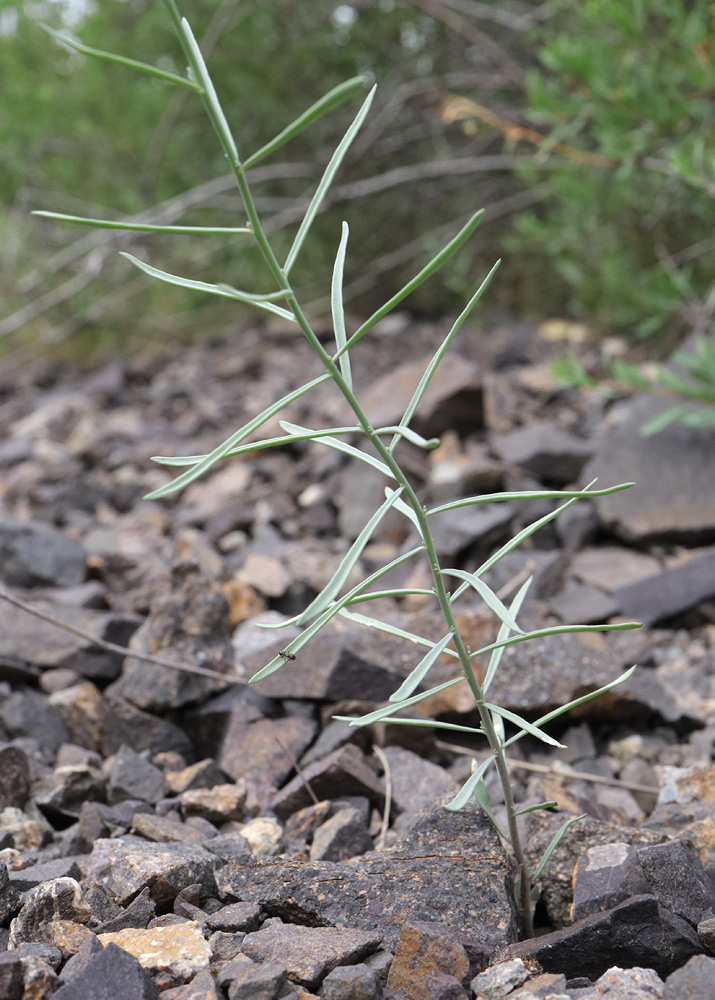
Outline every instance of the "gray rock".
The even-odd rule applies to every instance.
[[[670,974],[665,982],[664,1000],[702,1000],[712,994],[715,977],[715,958],[701,954],[694,956],[687,961],[685,965]]]
[[[229,860],[237,858],[244,855],[249,855],[252,853],[251,846],[245,838],[238,833],[230,833],[226,834],[222,834],[202,842],[205,849],[219,858],[225,860]]]
[[[241,931],[248,932],[257,930],[260,922],[261,910],[257,904],[248,902],[239,902],[224,906],[214,913],[209,915],[206,920],[207,927],[212,931],[236,932]]]
[[[500,458],[521,469],[547,485],[562,486],[575,482],[591,454],[592,448],[587,442],[563,430],[556,425],[544,422],[534,422],[505,435],[495,435],[492,439],[492,448]]]
[[[527,574],[533,576],[533,581],[529,588],[527,600],[548,598],[562,590],[567,559],[563,553],[555,549],[526,549],[518,548],[506,554],[483,578],[495,592],[518,578],[523,580]]]
[[[15,916],[21,909],[23,901],[23,896],[21,891],[16,887],[12,885],[7,867],[4,863],[0,863],[0,926],[7,926],[11,917]]]
[[[164,816],[153,815],[149,813],[137,813],[132,820],[132,832],[147,840],[160,843],[185,841],[202,844],[208,839],[204,831],[195,829],[183,821],[174,811]]]
[[[322,1000],[378,1000],[382,995],[382,986],[378,974],[361,962],[356,965],[339,966],[331,971],[324,980],[321,990]]]
[[[619,605],[613,597],[590,585],[571,580],[562,591],[551,598],[549,602],[549,606],[558,619],[564,624],[597,624],[606,622],[618,612]]]
[[[315,721],[295,716],[276,719],[259,719],[245,726],[229,724],[219,755],[219,762],[222,769],[235,780],[244,778],[250,782],[259,798],[264,798],[283,784],[294,771],[296,762],[316,736],[318,727]]]
[[[327,973],[337,966],[354,963],[376,950],[382,940],[379,933],[352,928],[312,927],[278,923],[266,926],[246,937],[243,944],[242,953],[255,961],[263,963],[279,961],[285,965],[289,978],[310,991],[318,987]]]
[[[645,421],[672,404],[659,398],[643,397],[636,400],[616,405],[609,412],[596,439],[593,459],[582,473],[584,483],[598,475],[600,486],[635,480],[637,487],[594,500],[600,522],[620,538],[630,542],[677,542],[689,545],[707,544],[715,539],[715,465],[712,460],[712,431],[707,428],[695,429],[673,424],[654,436],[642,437],[639,429]]]
[[[162,798],[166,790],[166,781],[163,773],[128,746],[124,745],[119,748],[109,774],[107,789],[107,798],[110,805],[129,799],[134,799],[155,804]]]
[[[84,803],[105,799],[105,781],[99,768],[85,765],[72,765],[57,768],[43,779],[35,791],[35,801],[49,816],[55,811],[68,816],[79,817]]]
[[[91,909],[85,899],[79,883],[74,878],[62,877],[49,882],[44,882],[32,889],[26,896],[21,910],[10,926],[10,947],[15,948],[23,942],[42,941],[43,935],[55,921],[66,921],[85,925],[91,917]]]
[[[217,857],[194,845],[183,843],[152,844],[138,841],[129,843],[101,839],[95,842],[93,850],[85,866],[85,877],[102,882],[121,905],[128,903],[145,887],[149,887],[152,898],[160,907],[172,902],[186,884],[200,883],[207,897],[215,894],[214,868],[217,863]]]
[[[715,547],[693,558],[683,566],[667,570],[617,589],[613,595],[623,615],[653,625],[678,615],[715,596]]]
[[[374,845],[363,816],[358,810],[347,808],[340,810],[317,829],[314,835],[309,854],[311,861],[341,861],[364,854],[372,849]]]
[[[129,904],[126,908],[116,915],[103,922],[95,929],[97,934],[102,933],[111,933],[130,928],[145,929],[156,914],[156,905],[150,894],[150,890],[147,886]]]
[[[271,807],[279,818],[283,819],[314,801],[305,784],[309,784],[318,800],[338,798],[348,795],[366,796],[379,808],[384,804],[384,790],[382,782],[366,762],[364,756],[356,746],[348,745],[304,769],[272,798]]]
[[[303,755],[300,760],[300,765],[304,767],[317,761],[343,746],[353,743],[360,747],[363,751],[367,751],[370,745],[371,737],[369,730],[365,727],[355,727],[344,721],[335,719],[328,722],[321,730],[316,740]]]
[[[12,872],[9,877],[11,885],[20,892],[25,893],[44,883],[53,881],[62,878],[68,878],[78,881],[82,878],[80,869],[75,859],[71,858],[60,859],[42,862],[18,871]]]
[[[85,941],[77,952],[69,958],[64,967],[61,974],[61,979],[62,983],[68,983],[80,973],[89,963],[92,959],[102,952],[103,946],[96,936],[94,934]]]
[[[495,502],[463,507],[435,514],[430,517],[430,528],[437,553],[443,563],[449,565],[467,550],[474,549],[481,553],[496,546],[509,532],[515,513],[515,507],[509,503]]]
[[[44,1000],[56,993],[59,983],[57,974],[50,964],[35,956],[29,956],[21,960],[23,968],[23,975],[25,991],[22,997],[38,997]]]
[[[652,894],[633,897],[613,909],[587,917],[570,926],[509,947],[502,954],[503,958],[536,959],[546,972],[562,973],[569,978],[585,975],[594,980],[613,966],[626,967],[643,966],[653,969],[663,978],[683,964],[703,949],[695,930],[684,920],[658,904]]]
[[[150,977],[135,958],[114,944],[110,942],[103,950],[88,962],[82,970],[54,994],[55,1000],[84,1000],[89,997],[95,1000],[159,1000],[159,990]]]
[[[396,746],[385,747],[384,753],[390,768],[392,787],[392,803],[396,813],[415,813],[437,801],[441,802],[452,798],[458,790],[458,786],[452,776],[442,768],[407,749]]]
[[[0,746],[0,810],[9,807],[23,808],[28,800],[30,792],[30,770],[27,755],[17,746],[7,744]]]
[[[219,990],[218,984],[209,970],[201,970],[190,983],[181,989],[180,1000],[225,1000],[223,992]]]
[[[0,519],[0,576],[7,585],[26,588],[45,585],[60,587],[77,585],[83,582],[85,574],[85,551],[79,542],[44,524],[18,521],[4,514]]]
[[[148,750],[151,756],[159,752],[175,751],[183,756],[191,756],[193,751],[191,743],[185,732],[167,719],[157,717],[142,711],[121,698],[108,697],[107,702],[107,711],[103,720],[102,737],[102,752],[104,756],[116,753],[124,743],[137,752]]]
[[[149,671],[143,661],[127,656],[120,678],[107,691],[112,696],[124,699],[141,709],[156,712],[179,708],[191,702],[199,702],[228,686],[230,676],[234,676],[234,655],[230,640],[229,607],[221,586],[200,576],[195,567],[179,564],[173,571],[171,592],[161,594],[153,603],[149,616],[132,637],[129,647],[143,653],[166,653],[167,658],[204,667],[228,676],[226,681],[154,665]]]
[[[438,806],[427,811],[398,845],[348,863],[296,862],[283,859],[244,857],[216,872],[221,898],[251,900],[262,906],[268,913],[312,925],[330,924],[382,932],[386,947],[393,948],[404,920],[439,921],[454,927],[470,926],[489,955],[515,938],[516,918],[513,906],[508,865],[493,828],[481,810],[468,808],[455,815]]]
[[[28,688],[15,690],[5,701],[0,710],[0,718],[8,733],[14,737],[31,737],[36,739],[41,749],[53,756],[62,744],[70,741],[69,733],[59,713],[49,705],[47,697],[39,692]]]
[[[574,922],[592,914],[610,909],[633,896],[645,894],[651,891],[638,859],[638,853],[632,845],[623,843],[610,843],[593,846],[579,859],[574,874],[573,902],[571,916]]]
[[[243,961],[239,963],[231,963],[231,967],[235,966],[231,978],[227,980],[225,976],[226,970],[223,970],[222,983],[228,986],[228,992],[229,1000],[275,1000],[285,992],[286,980],[286,968],[282,963],[270,961],[263,962],[259,964],[251,962]]]
[[[655,896],[660,904],[696,926],[702,921],[715,915],[715,888],[706,874],[697,856],[687,849],[682,841],[674,840],[663,844],[640,848],[638,852],[638,859],[650,887],[648,891]]]
[[[23,992],[23,979],[22,964],[18,955],[14,952],[0,951],[0,995],[7,1000],[22,1000]]]

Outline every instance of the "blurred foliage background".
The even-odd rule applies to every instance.
[[[586,323],[597,333],[647,337],[653,352],[693,330],[710,334],[715,306],[715,40],[715,4],[697,0],[357,0],[185,0],[180,6],[200,40],[243,156],[250,154],[334,85],[360,72],[380,84],[376,101],[294,274],[314,315],[322,315],[342,217],[352,226],[345,282],[349,309],[362,316],[402,285],[475,210],[484,205],[487,215],[469,246],[407,305],[425,316],[454,311],[499,255],[506,259],[489,297],[489,306],[532,318],[555,316]],[[200,104],[189,92],[58,46],[40,27],[41,22],[72,33],[84,43],[183,72],[181,56],[162,3],[139,0],[1,0],[0,25],[0,352],[62,344],[65,351],[127,350],[235,328],[235,306],[149,281],[116,254],[124,248],[169,271],[258,290],[265,277],[243,238],[153,237],[73,228],[29,215],[34,208],[112,218],[139,216],[149,222],[242,225],[240,203]],[[259,210],[285,245],[336,142],[356,110],[354,105],[329,115],[252,173]]]

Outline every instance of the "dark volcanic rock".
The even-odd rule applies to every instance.
[[[318,726],[313,720],[295,716],[276,719],[259,719],[246,725],[230,723],[219,754],[219,761],[222,769],[235,780],[243,778],[249,781],[261,798],[281,786],[293,772],[297,761],[316,736]]]
[[[197,883],[201,884],[207,896],[215,894],[214,869],[217,863],[217,857],[191,844],[174,843],[160,844],[137,841],[126,843],[114,840],[101,839],[95,842],[92,853],[85,866],[85,876],[101,882],[122,906],[131,901],[147,885],[155,902],[162,906],[173,901],[184,886]]]
[[[352,928],[316,927],[299,926],[291,924],[273,924],[248,935],[243,942],[242,953],[257,962],[279,961],[284,964],[291,979],[310,991],[317,988],[327,973],[335,967],[359,961],[379,948],[382,938],[380,933]]]
[[[663,978],[703,949],[696,932],[686,921],[659,905],[652,895],[635,896],[607,912],[594,914],[570,926],[510,947],[502,953],[501,958],[526,957],[536,959],[545,971],[565,974],[568,979],[584,975],[594,980],[615,965],[621,968],[645,967],[653,969]]]
[[[492,447],[499,457],[523,470],[547,485],[563,486],[576,481],[592,450],[587,442],[563,430],[556,425],[544,422],[531,423],[508,434],[495,436],[492,440]]]
[[[600,485],[606,486],[622,482],[636,482],[638,487],[594,500],[600,522],[627,542],[661,541],[678,542],[691,545],[705,544],[715,539],[715,466],[712,460],[712,431],[708,428],[688,428],[675,423],[649,438],[640,435],[640,428],[644,422],[672,404],[661,399],[642,397],[633,401],[616,405],[610,410],[596,441],[594,455],[582,476],[584,483],[598,475]]]
[[[475,927],[475,935],[489,954],[515,938],[516,930],[508,867],[496,834],[485,815],[476,808],[453,814],[438,806],[427,811],[400,844],[379,853],[370,854],[350,863],[294,862],[284,859],[242,858],[215,873],[222,898],[255,901],[271,914],[312,926],[330,925],[355,927],[382,932],[387,947],[393,947],[406,920],[423,920],[443,923],[456,928]]]
[[[673,972],[667,979],[665,985],[664,1000],[703,1000],[712,993],[715,980],[715,959],[705,955],[696,955],[689,959],[683,967]]]
[[[355,965],[340,966],[332,970],[323,981],[321,992],[322,1000],[379,1000],[382,994],[382,988],[378,974],[361,962]]]
[[[715,915],[715,888],[706,874],[697,856],[687,849],[681,841],[675,840],[663,844],[640,848],[638,852],[638,859],[650,887],[647,891],[655,896],[660,904],[686,920],[694,926]]]
[[[332,799],[355,795],[369,798],[379,809],[384,801],[384,790],[382,782],[366,762],[363,754],[356,746],[348,745],[305,768],[272,798],[271,807],[279,818],[283,819],[314,801],[306,785],[310,785],[317,800]]]
[[[55,923],[70,922],[78,924],[86,924],[91,916],[91,909],[84,897],[79,883],[74,878],[64,877],[42,883],[28,893],[19,914],[12,922],[10,929],[10,946],[15,948],[23,942],[38,942],[55,943],[46,940],[46,936]]]
[[[11,745],[0,745],[0,810],[9,807],[23,808],[29,798],[30,788],[30,773],[28,759],[26,755],[19,747]]]
[[[616,590],[613,595],[623,615],[653,625],[678,615],[715,596],[715,547],[693,558],[683,566],[667,570]]]
[[[632,845],[621,843],[610,843],[592,847],[580,858],[574,872],[574,891],[571,915],[573,920],[577,921],[592,914],[610,909],[633,896],[646,894],[651,891],[640,864],[636,850]]]
[[[110,805],[129,799],[134,799],[155,804],[162,798],[166,790],[166,782],[162,772],[130,747],[123,745],[118,751],[110,771],[107,789],[107,798]]]
[[[316,830],[310,850],[310,858],[314,861],[341,861],[364,854],[373,848],[373,842],[367,829],[363,815],[357,809],[347,808],[339,811]]]
[[[95,929],[97,934],[115,932],[130,928],[141,929],[146,928],[150,920],[156,915],[156,905],[150,894],[150,889],[147,887],[124,909],[117,915],[103,922]]]
[[[85,551],[80,543],[64,534],[44,524],[18,521],[4,514],[0,519],[0,577],[8,585],[26,588],[45,585],[58,587],[79,585],[83,582],[85,574]]]
[[[56,1000],[83,1000],[90,997],[95,1000],[159,1000],[159,990],[150,977],[135,958],[114,944],[110,943],[75,976],[54,994]]]
[[[12,885],[7,867],[4,863],[0,863],[0,926],[4,927],[8,925],[10,918],[16,915],[21,908],[23,901],[22,893],[19,889]]]
[[[213,670],[228,676],[226,682],[152,664],[149,671],[145,663],[128,655],[120,679],[109,689],[114,697],[121,697],[141,709],[160,712],[204,699],[227,686],[233,671],[234,654],[230,640],[229,611],[227,599],[219,585],[200,576],[195,566],[179,564],[173,571],[171,592],[160,596],[153,602],[149,617],[131,638],[130,647],[144,653],[165,653],[167,658]]]
[[[15,952],[0,952],[0,995],[6,1000],[22,1000],[23,992],[23,976],[21,960]]]

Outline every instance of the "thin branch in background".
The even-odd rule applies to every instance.
[[[0,599],[39,619],[86,640],[93,645],[110,652],[175,670],[220,680],[228,684],[243,683],[236,678],[205,668],[176,662],[157,655],[140,652],[97,637],[83,629],[57,618],[8,592],[4,588],[0,588]]]
[[[314,805],[319,805],[320,801],[312,788],[309,781],[305,776],[294,754],[288,750],[278,736],[274,734],[274,738],[285,755],[292,765],[305,788],[308,792]]]
[[[412,4],[434,19],[439,20],[452,31],[470,44],[479,48],[491,59],[494,65],[502,69],[511,83],[523,86],[525,75],[524,68],[518,63],[490,36],[440,0],[411,0]]]

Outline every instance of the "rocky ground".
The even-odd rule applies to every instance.
[[[141,498],[169,477],[149,456],[204,453],[276,398],[320,372],[292,333],[277,327],[165,354],[149,353],[80,370],[40,362],[0,379],[0,741],[0,997],[69,1000],[309,999],[574,1000],[707,997],[715,990],[715,468],[711,434],[674,427],[645,440],[637,430],[663,401],[611,400],[554,386],[549,362],[561,349],[525,327],[504,322],[485,336],[473,329],[446,361],[415,421],[416,430],[443,438],[435,453],[404,446],[403,457],[427,504],[476,493],[634,480],[636,489],[574,506],[494,567],[487,582],[506,597],[534,573],[521,625],[639,619],[642,631],[558,636],[511,647],[492,688],[494,702],[533,719],[639,665],[630,682],[550,727],[567,751],[524,740],[513,747],[513,775],[518,801],[557,800],[560,809],[525,817],[529,855],[534,864],[566,816],[587,814],[570,828],[542,878],[535,940],[520,943],[508,857],[478,806],[455,815],[442,810],[484,749],[439,730],[383,724],[357,730],[332,718],[381,706],[415,664],[415,647],[339,618],[282,670],[253,687],[245,682],[296,633],[256,630],[254,620],[278,622],[299,612],[325,583],[383,496],[381,477],[316,444],[271,450],[225,464],[178,496],[152,503]],[[396,423],[443,328],[396,316],[384,322],[354,350],[355,381],[373,422]],[[461,508],[435,527],[437,546],[447,564],[470,568],[555,502],[535,500]],[[383,602],[370,613],[435,639],[442,633],[428,597]],[[344,407],[329,385],[322,385],[282,415],[314,428],[347,423]],[[362,568],[371,571],[413,543],[399,514],[389,515],[363,554]],[[469,693],[458,684],[413,709],[455,724],[475,723]],[[464,601],[458,621],[471,647],[491,641],[497,629],[485,606]],[[190,674],[119,652],[106,643],[202,669]],[[411,564],[397,582],[427,586],[425,571]],[[13,600],[70,625],[74,633],[24,611]],[[438,662],[434,683],[454,672]]]

